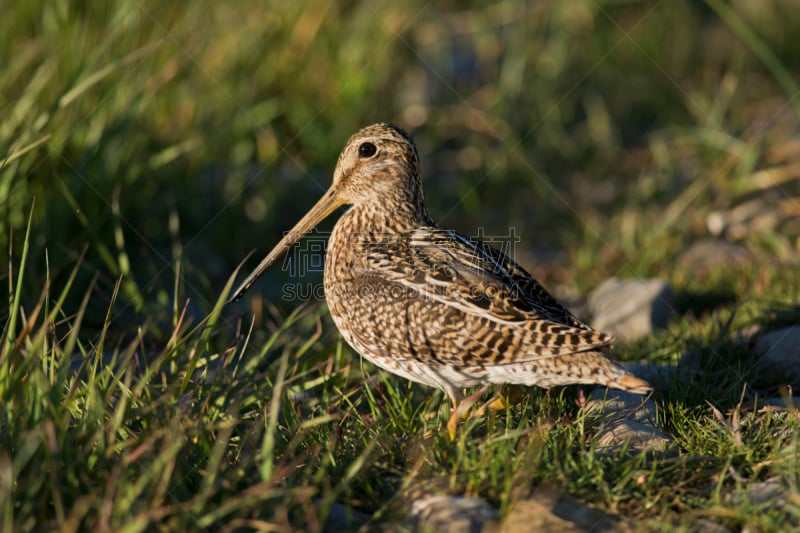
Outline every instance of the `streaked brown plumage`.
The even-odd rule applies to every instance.
[[[641,393],[651,390],[647,383],[629,374],[605,356],[614,338],[591,329],[558,303],[530,274],[501,252],[485,244],[440,227],[433,222],[424,202],[418,155],[413,141],[401,128],[383,123],[366,127],[352,136],[339,157],[330,189],[238,288],[233,297],[238,298],[276,259],[319,222],[343,204],[352,206],[337,222],[329,240],[324,277],[325,293],[331,315],[346,341],[366,359],[395,374],[444,390],[458,407],[463,388],[494,383],[511,383],[548,387],[570,384],[596,384]],[[448,425],[452,431],[460,409],[455,409]]]

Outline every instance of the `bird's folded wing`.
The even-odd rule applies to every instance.
[[[611,336],[593,331],[561,306],[530,275],[501,253],[486,245],[446,230],[418,229],[403,237],[370,244],[367,257],[370,274],[401,285],[442,305],[442,313],[463,313],[465,320],[484,318],[496,323],[504,330],[508,327],[519,330],[520,335],[529,335],[536,349],[530,353],[556,355],[604,347],[614,341]]]

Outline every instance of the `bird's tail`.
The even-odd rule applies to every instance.
[[[646,394],[653,391],[653,387],[646,381],[627,373],[616,379],[609,382],[606,386],[638,394]]]

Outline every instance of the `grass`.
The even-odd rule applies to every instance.
[[[734,530],[790,530],[800,525],[797,410],[769,410],[756,400],[788,394],[777,386],[754,387],[753,365],[741,332],[772,330],[800,324],[800,269],[797,78],[800,54],[792,39],[798,20],[790,2],[773,2],[752,13],[747,3],[707,2],[505,2],[459,8],[422,3],[348,5],[324,1],[169,4],[146,1],[80,5],[68,2],[20,2],[0,19],[0,151],[0,246],[9,253],[0,277],[9,289],[0,314],[0,521],[4,530],[320,530],[333,504],[344,504],[381,522],[400,523],[410,501],[421,492],[476,495],[486,499],[504,515],[537,490],[551,490],[623,518],[637,530],[693,530],[716,523]],[[316,298],[286,298],[285,288],[319,287],[318,267],[290,277],[275,267],[257,289],[236,305],[223,306],[236,267],[249,249],[270,247],[327,186],[339,149],[355,128],[388,118],[413,130],[422,154],[428,200],[435,219],[464,233],[518,237],[515,258],[565,299],[579,299],[608,276],[667,278],[678,293],[678,316],[667,329],[616,347],[615,358],[675,365],[695,360],[696,373],[658,386],[655,397],[662,426],[676,439],[672,456],[608,455],[597,450],[593,420],[576,406],[576,389],[525,389],[517,405],[467,421],[453,443],[439,431],[450,410],[443,394],[383,373],[361,360],[342,342],[324,307]],[[712,236],[736,244],[747,258],[696,266],[684,259],[690,244]],[[761,505],[741,495],[755,483],[774,478],[785,488],[783,506]],[[742,219],[747,205],[763,205]]]

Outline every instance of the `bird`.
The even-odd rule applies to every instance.
[[[362,128],[350,137],[338,159],[330,188],[234,291],[230,301],[238,300],[281,255],[341,206],[349,206],[334,225],[327,244],[324,271],[324,291],[330,315],[345,341],[365,359],[390,373],[445,391],[453,405],[446,429],[453,438],[461,416],[489,386],[497,384],[529,385],[544,388],[574,384],[595,384],[640,394],[652,392],[651,384],[629,373],[608,357],[614,338],[589,326],[560,304],[536,279],[504,253],[483,242],[438,225],[430,215],[424,198],[419,155],[414,141],[404,129],[391,123],[378,123]],[[478,392],[466,397],[463,390],[480,386]]]

